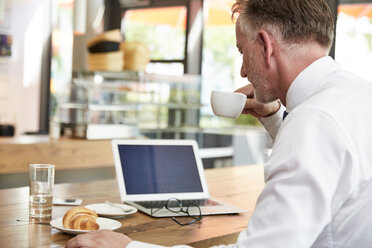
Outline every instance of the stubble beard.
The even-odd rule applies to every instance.
[[[251,82],[255,82],[253,83],[252,83],[254,90],[254,97],[257,102],[264,104],[272,102],[278,99],[274,95],[266,86],[270,83],[266,80],[254,80],[253,78]]]
[[[254,89],[254,97],[257,102],[265,104],[268,103],[275,101],[277,98],[270,88],[270,83],[267,78],[267,74],[258,68],[256,61],[256,57],[253,51],[251,51],[251,56],[253,56],[249,59],[248,64],[247,73],[248,79],[251,83]]]

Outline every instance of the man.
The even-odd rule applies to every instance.
[[[254,212],[248,224],[247,230],[241,233],[234,247],[345,247],[372,247],[372,216],[370,212],[372,208],[372,151],[372,116],[369,112],[372,105],[372,86],[352,74],[344,71],[327,55],[333,39],[333,25],[332,16],[325,0],[251,0],[239,1],[234,5],[233,10],[240,13],[236,25],[237,47],[243,57],[241,76],[247,77],[252,84],[237,90],[247,95],[247,103],[244,112],[258,117],[274,139],[274,143],[271,156],[265,166],[265,187],[259,198]],[[88,234],[72,239],[66,247],[127,247],[159,247],[130,240],[124,235],[107,231]],[[101,242],[99,246],[94,246],[95,242]],[[109,242],[117,242],[117,246]]]

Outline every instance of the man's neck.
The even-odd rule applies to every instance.
[[[292,55],[284,54],[281,57],[281,61],[280,66],[278,71],[279,87],[279,98],[284,106],[286,106],[286,96],[289,88],[298,75],[315,61],[327,55],[326,54],[325,49],[320,47],[316,45],[310,45],[302,48],[302,52],[297,53]]]

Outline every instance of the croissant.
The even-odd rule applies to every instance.
[[[66,213],[63,218],[63,225],[64,227],[69,229],[86,230],[98,230],[99,226],[96,220],[98,216],[95,211],[85,208],[81,207],[78,207],[71,209],[67,212]]]

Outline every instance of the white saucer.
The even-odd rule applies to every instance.
[[[118,221],[106,218],[104,218],[98,217],[97,220],[96,220],[99,225],[99,230],[115,230],[121,227],[121,223]],[[78,230],[65,228],[63,227],[63,223],[62,221],[63,217],[59,217],[51,221],[50,224],[53,227],[63,232],[76,235],[79,234],[86,233],[92,230]]]
[[[137,212],[137,208],[124,204],[113,204],[119,207],[111,206],[109,204],[103,203],[99,203],[97,204],[93,204],[87,205],[84,207],[94,211],[100,216],[104,217],[117,218],[123,217]],[[128,211],[125,211],[120,208],[123,208]]]

